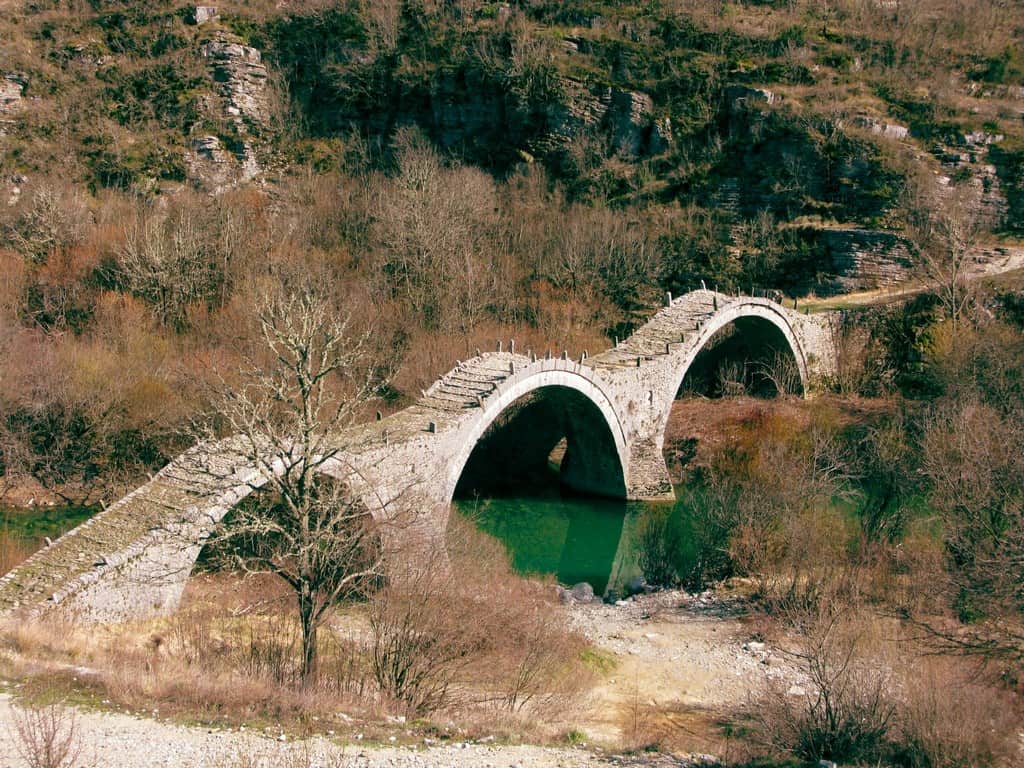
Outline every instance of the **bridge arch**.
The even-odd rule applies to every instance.
[[[691,343],[686,345],[684,353],[676,364],[673,375],[667,377],[661,396],[661,402],[665,404],[661,433],[666,426],[671,405],[698,357],[708,346],[720,331],[742,320],[750,319],[766,324],[779,333],[794,358],[799,375],[802,389],[806,392],[809,385],[809,372],[807,355],[785,309],[772,300],[752,297],[743,297],[726,304],[710,315]]]
[[[450,459],[444,487],[444,496],[449,503],[452,499],[472,455],[491,427],[515,404],[530,394],[562,391],[571,393],[590,410],[610,439],[609,447],[614,453],[614,470],[618,476],[602,489],[596,488],[580,488],[592,492],[625,497],[629,460],[629,450],[626,435],[612,401],[595,380],[592,369],[569,361],[557,360],[546,360],[531,364],[501,384],[492,395],[485,400],[480,414],[466,429],[459,432],[456,452]]]

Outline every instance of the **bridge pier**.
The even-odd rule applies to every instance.
[[[675,497],[667,467],[662,452],[662,446],[658,440],[652,438],[644,440],[635,440],[631,447],[628,473],[627,498],[631,500],[660,501],[674,501]]]

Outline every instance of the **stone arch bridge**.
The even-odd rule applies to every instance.
[[[730,296],[702,289],[672,300],[632,336],[603,353],[576,360],[563,355],[538,357],[507,349],[462,361],[427,390],[416,404],[382,420],[353,427],[338,435],[339,455],[324,470],[351,483],[370,508],[387,515],[388,502],[415,486],[425,532],[444,533],[448,506],[460,484],[486,465],[507,466],[529,453],[545,462],[555,444],[563,440],[562,483],[578,491],[634,499],[671,498],[672,490],[662,454],[663,438],[671,407],[684,380],[715,347],[738,341],[791,357],[805,393],[834,374],[835,357],[831,317],[802,315],[766,298]],[[240,460],[229,439],[189,450],[139,488],[57,540],[0,579],[0,614],[36,615],[59,606],[91,620],[120,620],[174,609],[206,537],[230,508],[264,482],[256,468]]]

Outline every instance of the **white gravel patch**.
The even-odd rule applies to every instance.
[[[293,743],[286,738],[260,735],[237,730],[217,730],[176,725],[110,712],[77,711],[77,728],[83,747],[78,765],[108,768],[178,768],[182,766],[201,768],[398,768],[578,768],[620,763],[615,759],[597,755],[582,749],[456,743],[422,748],[344,745],[319,737]],[[0,768],[23,768],[26,764],[18,755],[13,720],[12,701],[10,695],[0,694]]]

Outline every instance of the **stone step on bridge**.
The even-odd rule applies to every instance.
[[[527,443],[546,459],[552,441],[563,437],[566,443],[561,482],[577,491],[630,499],[671,499],[672,491],[662,453],[665,427],[682,382],[702,352],[714,347],[723,336],[774,346],[792,357],[804,392],[812,391],[834,373],[833,316],[802,315],[766,298],[730,296],[702,289],[671,300],[631,337],[595,356],[541,355],[502,349],[462,361],[425,391],[417,404],[381,420],[355,426],[337,436],[338,453],[322,469],[348,483],[377,517],[394,516],[397,507],[415,507],[419,519],[405,533],[442,547],[449,505],[461,480],[479,461],[517,461]],[[38,552],[0,579],[0,615],[35,616],[58,608],[88,620],[119,621],[174,610],[205,540],[227,511],[267,481],[245,458],[236,437],[192,447],[136,490]],[[517,419],[528,422],[518,433],[513,427]],[[513,436],[501,442],[502,431]]]

